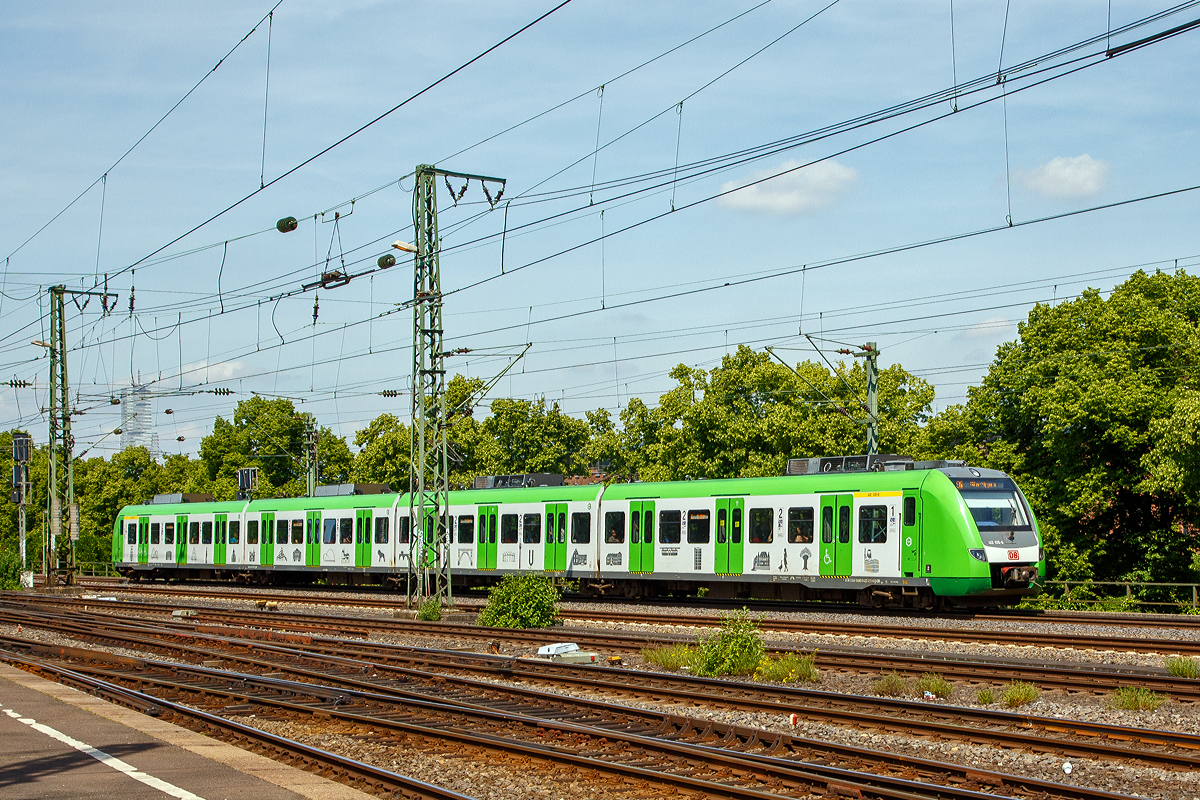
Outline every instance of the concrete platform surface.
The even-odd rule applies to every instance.
[[[102,800],[160,800],[167,797],[195,800],[367,800],[371,795],[94,697],[0,663],[0,800]]]

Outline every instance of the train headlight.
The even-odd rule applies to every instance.
[[[970,549],[969,554],[977,560],[986,563],[988,562],[986,550],[982,549]]]
[[[1039,546],[1038,553],[1038,561],[1043,561],[1045,557],[1044,554],[1044,548],[1040,547]]]

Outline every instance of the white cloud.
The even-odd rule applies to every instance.
[[[962,330],[955,338],[962,340],[979,340],[1002,339],[1006,340],[1016,335],[1016,326],[1008,319],[1001,317],[993,317]]]
[[[813,213],[836,203],[847,190],[858,181],[858,171],[830,159],[799,169],[800,163],[794,160],[788,160],[775,169],[757,171],[744,180],[725,183],[721,188],[724,193],[740,186],[747,187],[720,198],[719,204],[729,208],[786,215],[800,215]],[[774,175],[781,177],[756,183]]]
[[[1023,185],[1044,196],[1058,199],[1084,197],[1098,194],[1106,187],[1109,169],[1108,162],[1093,158],[1088,153],[1079,156],[1069,157],[1056,157],[1030,171],[1018,171],[1017,178]]]

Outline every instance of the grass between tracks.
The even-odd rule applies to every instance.
[[[1165,659],[1165,667],[1171,676],[1193,679],[1200,677],[1200,663],[1191,658],[1179,656],[1173,656]]]
[[[1109,697],[1109,706],[1115,709],[1140,711],[1145,710],[1156,710],[1166,701],[1166,697],[1144,687],[1120,687]]]
[[[751,675],[757,680],[785,682],[815,682],[819,680],[819,672],[815,666],[816,652],[806,655],[786,654],[773,658],[767,654],[757,620],[751,618],[746,609],[724,617],[718,632],[700,640],[696,646],[678,644],[641,650],[646,661],[674,671],[687,670],[699,676],[712,677],[732,675]]]

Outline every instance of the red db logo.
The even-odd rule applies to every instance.
[[[1008,550],[1008,560],[1019,560],[1019,552],[1016,550]]]

